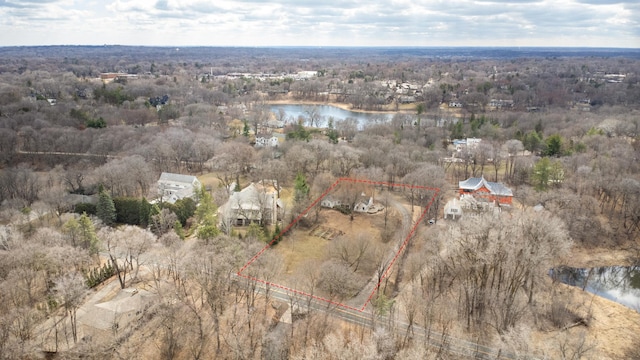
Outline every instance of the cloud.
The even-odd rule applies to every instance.
[[[42,26],[50,26],[49,32],[75,39],[82,39],[89,44],[118,43],[156,45],[355,45],[390,45],[415,46],[438,45],[537,46],[541,45],[622,46],[640,47],[640,7],[635,0],[384,0],[373,2],[369,0],[273,0],[112,0],[106,3],[96,0],[84,1],[62,0],[0,0],[0,30],[11,28],[13,33],[11,39],[0,31],[0,44],[19,43],[21,37],[28,39],[27,32]],[[73,26],[86,28],[86,34],[67,33]],[[54,21],[57,26],[45,25]]]

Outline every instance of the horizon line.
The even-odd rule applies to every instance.
[[[501,45],[149,45],[139,44],[135,45],[125,44],[38,44],[40,45],[31,44],[29,45],[0,45],[0,48],[18,48],[41,47],[137,47],[178,49],[183,48],[217,48],[258,49],[296,48],[319,49],[325,48],[342,49],[356,48],[385,49],[588,49],[593,50],[597,49],[626,50],[640,50],[640,47],[615,47],[593,46],[522,46],[513,45],[511,46]]]

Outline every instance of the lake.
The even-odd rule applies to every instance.
[[[581,268],[562,267],[550,270],[550,275],[562,283],[578,287],[597,295],[619,303],[640,312],[640,266],[611,266],[613,267]]]
[[[268,109],[275,114],[278,114],[281,108],[285,113],[285,123],[296,123],[301,116],[305,120],[305,124],[308,125],[307,119],[312,111],[317,111],[319,116],[319,121],[316,127],[327,127],[330,118],[332,118],[334,122],[341,121],[348,119],[352,119],[356,121],[360,130],[365,125],[373,123],[380,123],[389,122],[392,118],[394,114],[386,113],[374,113],[356,112],[343,109],[329,105],[312,105],[290,104],[283,104],[281,105],[270,105]]]

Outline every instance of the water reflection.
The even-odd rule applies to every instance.
[[[384,113],[367,113],[350,111],[329,105],[310,105],[290,104],[270,105],[269,110],[278,116],[279,112],[284,112],[285,122],[290,123],[297,123],[298,119],[302,118],[306,125],[309,125],[309,121],[310,117],[314,117],[314,122],[313,126],[318,127],[327,127],[331,119],[334,127],[338,121],[353,121],[357,123],[357,127],[361,129],[366,124],[389,122],[394,114]]]
[[[556,280],[569,285],[575,286],[597,295],[617,302],[640,312],[640,266],[632,266],[628,267],[618,266],[610,267],[582,268],[561,267],[550,270],[550,275]]]

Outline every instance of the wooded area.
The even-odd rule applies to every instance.
[[[460,56],[441,50],[327,49],[136,48],[109,46],[0,48],[0,359],[50,357],[56,358],[273,359],[432,359],[457,358],[447,340],[435,345],[431,338],[463,339],[521,358],[632,358],[640,354],[637,338],[628,338],[611,351],[589,333],[592,316],[586,298],[575,297],[548,276],[548,270],[588,251],[624,251],[618,265],[636,264],[640,256],[640,61],[638,52],[550,54],[533,52],[514,56],[500,51]],[[369,306],[366,325],[355,325],[336,315],[338,308],[317,309],[305,304],[309,300],[292,293],[286,302],[276,290],[236,276],[239,269],[338,179],[347,177],[441,189],[403,256]],[[389,264],[384,254],[408,227],[416,207],[424,207],[432,195],[423,190],[379,189],[378,203],[385,205],[375,223],[376,243],[363,236],[337,236],[327,247],[327,253],[286,276],[290,286],[345,302],[353,298]],[[217,213],[233,191],[261,181],[274,183],[278,198],[287,199],[276,224],[263,219],[249,226],[234,227]],[[504,184],[513,190],[514,204],[497,214],[477,212],[456,221],[442,220],[445,203],[457,195],[458,182],[474,176]],[[194,175],[206,180],[193,199],[152,203],[158,194],[156,182],[162,172]],[[315,104],[391,114],[391,120],[375,119],[362,125],[351,119],[321,119]],[[284,278],[287,268],[282,253],[269,250],[251,267],[252,276],[269,281]],[[294,237],[322,224],[329,210],[318,206],[275,246],[293,246]],[[354,222],[354,206],[370,188],[353,187],[334,194],[348,204],[345,223]],[[306,115],[295,119],[269,109],[272,104],[307,104]],[[277,146],[256,146],[256,139],[281,136]],[[87,313],[90,305],[114,303],[110,311]],[[456,147],[456,139],[481,139],[477,146]],[[278,321],[289,309],[289,323]]]

